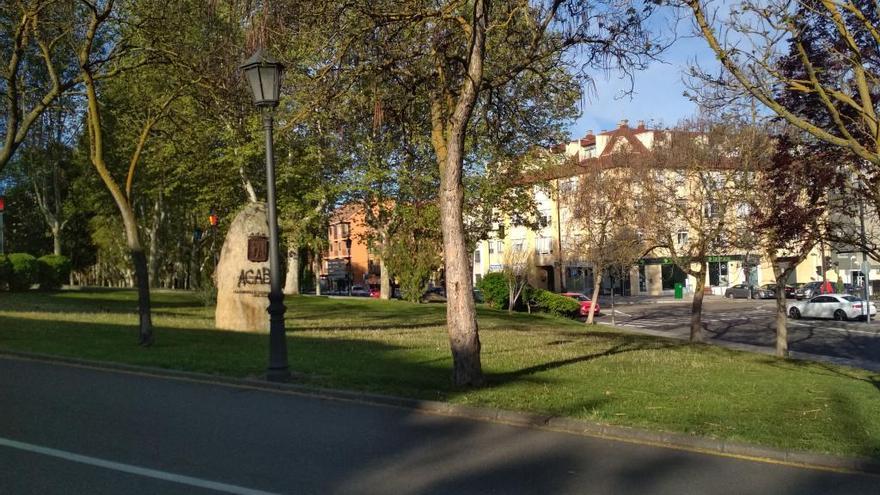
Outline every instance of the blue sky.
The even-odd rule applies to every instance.
[[[635,126],[637,121],[643,120],[650,125],[651,121],[669,126],[675,125],[680,119],[694,115],[697,109],[695,105],[681,94],[687,89],[682,80],[682,72],[695,60],[705,69],[717,69],[718,65],[713,54],[703,39],[690,37],[680,39],[661,57],[664,62],[655,62],[646,70],[635,74],[634,93],[630,96],[621,96],[621,91],[629,88],[629,81],[618,78],[615,74],[595,76],[595,93],[584,100],[581,117],[570,127],[571,139],[579,138],[591,129],[596,133],[615,128],[620,119],[628,119],[631,127]]]

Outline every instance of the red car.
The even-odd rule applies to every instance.
[[[369,292],[369,296],[372,298],[380,298],[380,289],[376,288],[371,288]]]
[[[588,316],[590,309],[593,304],[590,298],[585,295],[581,293],[566,292],[561,295],[573,298],[580,302],[580,312],[581,316]],[[600,307],[597,301],[595,307],[594,314],[600,314]]]

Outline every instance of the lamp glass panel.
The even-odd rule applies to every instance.
[[[253,95],[254,102],[258,103],[264,99],[263,95],[262,86],[260,79],[260,70],[256,67],[250,67],[245,71],[247,79]]]
[[[268,101],[277,102],[278,98],[276,80],[277,82],[277,68],[273,66],[261,66],[259,69],[262,88],[263,101]]]

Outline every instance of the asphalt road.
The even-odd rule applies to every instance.
[[[426,414],[415,411],[299,395],[98,370],[0,357],[0,494],[36,494],[365,493],[400,494],[449,493],[730,494],[755,493],[792,494],[880,494],[880,477],[828,472],[591,438],[528,428]]]
[[[789,349],[802,357],[813,356],[825,357],[835,361],[880,371],[880,322],[851,321],[843,322],[830,320],[788,319]],[[708,299],[704,302],[703,315],[703,327],[707,338],[720,344],[757,346],[771,351],[775,345],[775,300],[744,300]],[[618,326],[640,332],[688,339],[690,320],[690,304],[666,304],[624,305],[617,307],[616,320]],[[604,304],[601,322],[610,322],[610,308]]]

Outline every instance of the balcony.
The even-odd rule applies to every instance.
[[[534,265],[539,266],[547,266],[555,264],[556,258],[555,253],[535,253],[533,259]]]

